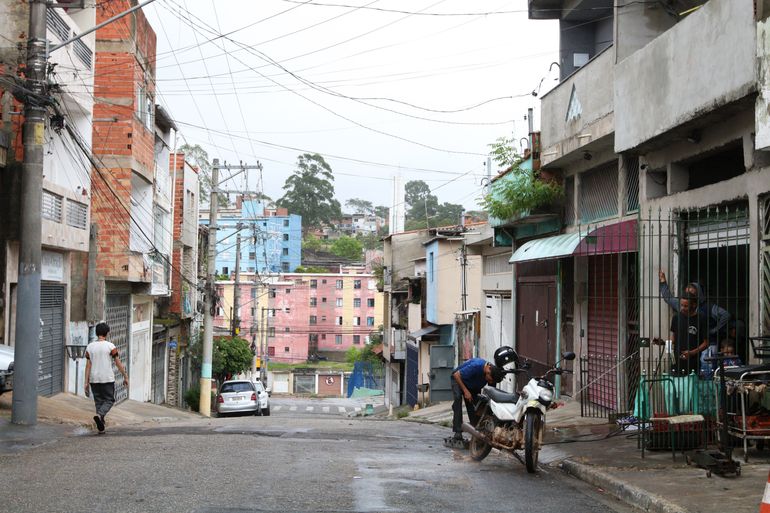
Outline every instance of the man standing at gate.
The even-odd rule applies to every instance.
[[[473,403],[474,399],[486,384],[493,386],[501,381],[505,375],[502,369],[480,358],[473,358],[466,361],[452,371],[451,380],[453,399],[453,423],[454,441],[459,442],[463,441],[462,432],[462,404],[464,400],[470,424],[475,426],[478,420]]]
[[[672,346],[676,360],[672,365],[672,374],[686,375],[692,372],[699,375],[700,353],[709,347],[708,319],[700,315],[698,309],[698,297],[688,292],[680,300],[680,311],[673,317],[670,329],[672,336]]]
[[[97,427],[99,434],[103,434],[105,429],[105,417],[115,402],[115,377],[112,365],[113,361],[123,376],[125,387],[128,388],[129,382],[126,370],[119,358],[117,347],[106,339],[110,330],[108,324],[103,322],[98,324],[95,329],[97,340],[88,344],[85,355],[87,362],[85,373],[85,393],[87,397],[90,391],[93,395],[97,415],[93,417]]]

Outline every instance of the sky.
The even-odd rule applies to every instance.
[[[527,0],[160,0],[143,8],[157,34],[157,102],[167,108],[180,130],[180,143],[200,144],[211,157],[230,164],[262,164],[263,169],[233,179],[226,188],[258,190],[277,200],[287,177],[295,170],[297,157],[303,153],[321,153],[334,171],[336,198],[343,204],[350,198],[362,198],[376,205],[392,205],[392,178],[399,173],[404,181],[425,180],[441,202],[461,203],[469,210],[479,209],[490,143],[503,136],[520,139],[528,135],[527,108],[535,108],[534,125],[539,128],[539,99],[530,93],[539,87],[541,95],[557,83],[558,68],[548,69],[558,54],[558,23],[527,18]]]

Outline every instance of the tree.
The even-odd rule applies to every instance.
[[[216,337],[214,341],[212,357],[212,374],[220,383],[230,375],[238,374],[250,368],[253,357],[249,343],[244,339],[236,337]],[[191,350],[191,355],[194,361],[198,362],[202,362],[202,342],[197,342]]]
[[[357,213],[370,215],[374,213],[375,209],[371,201],[369,201],[357,198],[353,198],[346,201],[345,204],[346,208],[352,209],[353,213]]]
[[[310,251],[318,251],[326,249],[326,244],[318,238],[312,236],[308,236],[302,239],[302,249]]]
[[[461,218],[464,208],[461,204],[454,204],[445,202],[437,207],[436,218],[435,223],[431,223],[432,226],[448,226],[461,224]]]
[[[501,136],[493,143],[489,145],[492,149],[490,155],[499,164],[507,168],[509,172],[504,176],[493,183],[490,194],[486,195],[480,202],[483,208],[492,216],[498,219],[506,220],[516,217],[536,208],[552,204],[563,196],[564,191],[560,184],[554,181],[541,178],[539,172],[523,167],[524,159],[516,153],[512,145],[512,140]]]
[[[357,239],[347,236],[342,236],[333,242],[330,248],[331,253],[339,257],[354,261],[360,261],[363,253],[363,246]]]
[[[383,206],[378,206],[374,207],[374,215],[385,220],[386,224],[389,222],[389,207]]]
[[[279,207],[287,208],[290,213],[302,216],[302,228],[305,233],[312,227],[330,226],[332,221],[342,216],[339,202],[334,197],[334,177],[331,168],[321,155],[305,153],[299,156],[297,160],[297,168],[293,174],[288,177],[283,187],[285,194],[276,202]]]
[[[192,164],[199,168],[200,192],[200,202],[209,202],[210,191],[213,187],[211,174],[212,166],[210,162],[208,153],[198,144],[192,145],[188,144],[184,144],[178,148],[178,153],[183,153],[186,161],[191,161]],[[227,206],[229,203],[227,195],[221,193],[218,195],[220,206]]]
[[[358,234],[357,239],[365,250],[374,250],[383,248],[383,244],[380,236],[374,233],[368,233],[366,234]]]

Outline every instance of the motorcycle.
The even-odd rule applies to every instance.
[[[484,460],[493,447],[508,452],[521,459],[515,451],[524,450],[524,464],[530,474],[536,472],[539,451],[542,445],[545,425],[545,416],[547,409],[552,406],[555,385],[548,379],[554,375],[559,375],[570,372],[557,366],[564,360],[574,360],[575,356],[574,352],[566,352],[560,361],[540,377],[532,377],[519,393],[508,393],[490,386],[485,386],[479,394],[476,409],[478,421],[475,427],[466,422],[462,426],[463,431],[472,435],[469,447],[471,457],[477,461]],[[504,346],[495,351],[495,363],[507,373],[516,375],[525,373],[529,376],[530,363],[524,362],[520,366],[518,356],[512,348]],[[514,362],[517,368],[505,370],[505,366]]]

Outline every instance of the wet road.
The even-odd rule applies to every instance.
[[[446,449],[440,441],[449,431],[435,425],[333,416],[272,416],[268,417],[239,417],[201,420],[181,425],[157,425],[139,429],[115,429],[104,435],[69,436],[38,448],[0,456],[5,494],[0,510],[19,512],[55,511],[152,512],[380,512],[586,512],[629,511],[552,468],[530,476],[519,462],[495,452],[481,464],[471,461],[465,452]]]

